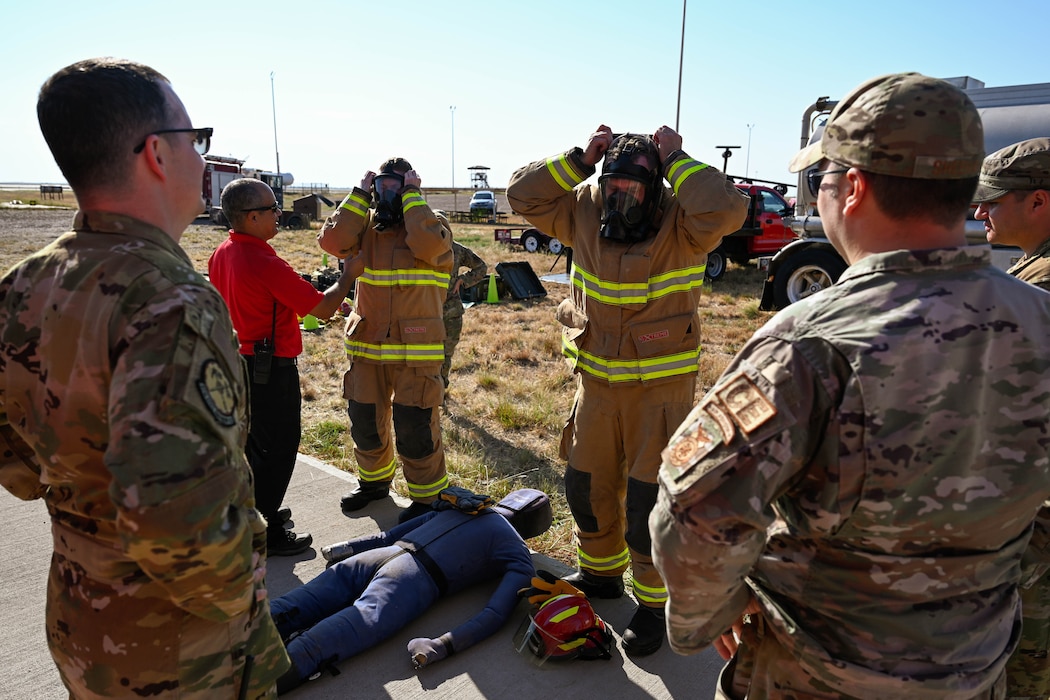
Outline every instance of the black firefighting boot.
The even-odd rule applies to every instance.
[[[368,503],[385,498],[389,495],[389,482],[359,482],[358,487],[351,492],[341,497],[341,510],[349,512],[356,511],[365,507]]]
[[[432,505],[413,501],[410,506],[404,509],[399,513],[398,522],[400,524],[430,512],[432,509]]]
[[[615,599],[623,596],[625,588],[622,575],[618,574],[614,576],[600,576],[585,570],[579,570],[574,573],[562,578],[567,582],[573,585],[591,599]]]
[[[629,656],[636,657],[645,656],[656,652],[661,646],[666,635],[665,620],[665,612],[663,608],[657,608],[640,605],[639,606],[622,636],[622,647]]]

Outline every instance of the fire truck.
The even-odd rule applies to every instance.
[[[786,223],[799,238],[781,249],[769,262],[760,305],[761,310],[779,310],[836,282],[848,265],[824,235],[816,203],[804,185],[808,170],[799,173],[798,195],[793,215],[786,218]],[[1050,83],[1031,84],[988,88],[982,81],[967,76],[946,79],[966,92],[980,112],[984,127],[986,153],[991,153],[1013,143],[1026,139],[1050,135]],[[821,138],[825,121],[837,102],[822,96],[806,110],[803,116],[800,146],[805,146]],[[1022,256],[1023,252],[1018,248],[994,245],[992,251],[993,263],[1005,270]],[[983,222],[973,220],[972,211],[966,222],[966,235],[970,244],[986,244]]]
[[[708,254],[705,277],[714,282],[724,275],[728,259],[743,266],[758,258],[771,256],[798,237],[785,223],[794,210],[784,197],[789,185],[762,180],[746,179],[742,182],[736,182],[735,186],[750,197],[749,209],[743,225],[740,229],[726,236],[715,250]],[[757,182],[764,182],[775,187],[755,184]]]
[[[261,180],[273,190],[278,202],[283,203],[284,189],[295,181],[292,173],[278,173],[260,170],[244,166],[245,161],[234,157],[213,155],[205,155],[205,167],[202,180],[202,194],[204,201],[204,209],[201,215],[206,216],[217,225],[229,225],[220,207],[220,198],[222,190],[229,182],[239,178],[251,178]],[[282,225],[290,225],[289,221],[282,219]]]

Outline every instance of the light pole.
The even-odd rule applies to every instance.
[[[283,199],[283,177],[280,176],[281,171],[279,161],[279,154],[277,136],[276,110],[275,105],[274,78],[275,72],[270,72],[271,84],[271,93],[273,114],[274,134],[275,147],[276,169],[278,176],[281,180],[282,197]],[[283,201],[280,203],[283,208]]]
[[[679,71],[678,90],[676,108],[675,130],[679,132],[679,124],[682,77],[684,56],[684,43],[686,16],[686,0],[683,0],[682,25],[680,49],[680,62]]]
[[[455,156],[454,133],[454,116],[455,106],[450,105],[451,127],[451,144],[452,184],[454,199],[454,211],[458,211],[458,194],[455,187]]]
[[[748,132],[748,140],[746,157],[745,170],[745,179],[749,178],[749,159],[750,155],[751,135],[752,128],[756,125],[752,124],[747,124]]]

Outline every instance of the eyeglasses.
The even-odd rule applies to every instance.
[[[254,212],[266,211],[268,210],[276,213],[281,210],[279,204],[275,201],[272,205],[260,207],[245,209],[240,210],[245,213]]]
[[[205,128],[196,128],[164,129],[155,131],[148,134],[138,146],[133,151],[137,154],[142,152],[146,144],[146,138],[151,135],[157,135],[171,133],[192,133],[194,136],[193,146],[197,153],[204,156],[210,149],[210,142],[213,132],[213,128],[207,127]]]
[[[819,192],[822,179],[825,175],[832,174],[840,174],[848,172],[848,168],[840,169],[820,171],[810,171],[806,176],[807,186],[812,197],[817,197]]]

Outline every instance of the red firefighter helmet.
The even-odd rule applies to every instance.
[[[529,615],[519,627],[514,640],[517,651],[539,665],[547,661],[610,659],[614,639],[610,628],[597,614],[585,596],[562,594],[545,601],[536,612]]]

